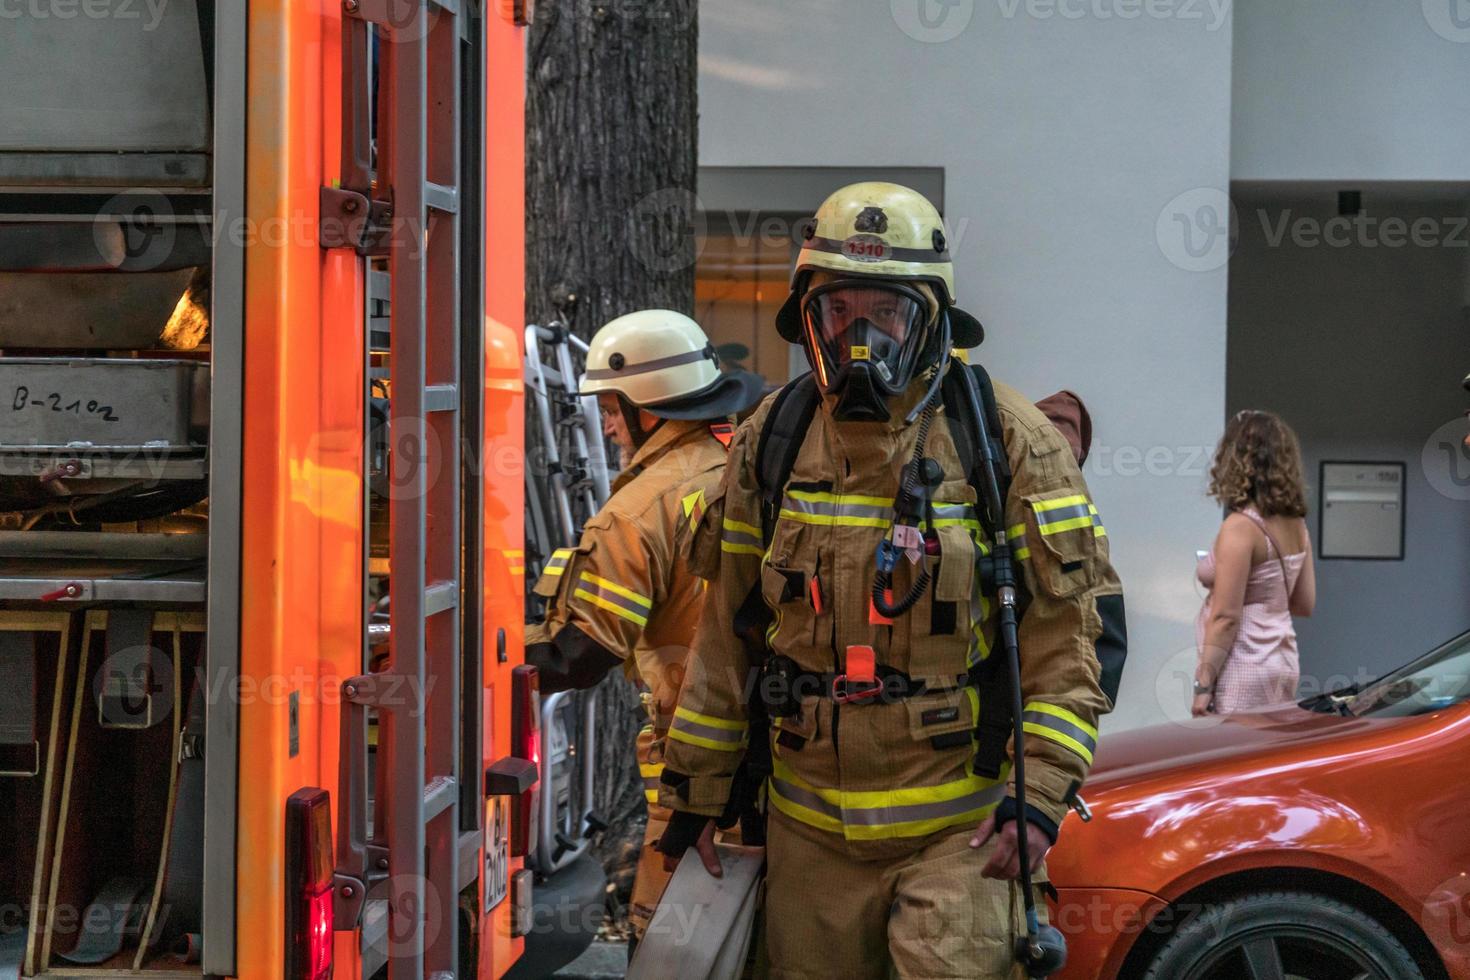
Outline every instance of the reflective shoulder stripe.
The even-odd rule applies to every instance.
[[[1086,496],[1078,494],[1054,499],[1034,501],[1032,505],[1041,535],[1050,535],[1081,528],[1100,526],[1096,509]]]
[[[721,551],[738,554],[762,555],[764,550],[761,544],[762,538],[760,529],[752,525],[725,517],[722,526]]]
[[[632,622],[641,627],[646,626],[653,601],[628,589],[588,572],[582,572],[573,595]]]
[[[549,575],[562,575],[574,550],[570,548],[556,549],[548,561],[543,573]]]
[[[1039,514],[1046,513],[1056,510],[1073,507],[1079,505],[1085,506],[1088,502],[1087,496],[1080,494],[1035,501],[1032,508]]]
[[[1023,711],[1023,727],[1026,732],[1048,739],[1073,751],[1090,764],[1097,747],[1097,729],[1072,712],[1057,706],[1034,701],[1026,704]]]
[[[1008,541],[1015,545],[1015,542],[1024,540],[1026,532],[1026,526],[1023,522],[1012,526],[1007,529],[1007,535]],[[1018,561],[1026,560],[1030,554],[1029,546],[1023,544],[1013,547],[1013,558]]]
[[[680,706],[676,708],[674,718],[668,733],[669,738],[689,744],[718,751],[736,752],[742,749],[745,743],[749,724],[745,720],[725,719],[699,713]]]

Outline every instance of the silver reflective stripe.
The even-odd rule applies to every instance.
[[[722,537],[724,541],[737,545],[756,546],[761,545],[761,539],[755,535],[744,531],[733,529],[727,523],[723,529]]]
[[[706,350],[692,351],[681,354],[639,363],[626,365],[622,370],[604,369],[587,370],[585,377],[588,381],[608,380],[640,374],[704,360],[713,360],[712,351]]]
[[[782,510],[793,515],[872,521],[886,527],[890,524],[893,512],[893,501],[885,499],[881,504],[858,503],[845,500],[813,500],[787,494],[783,499]],[[934,515],[936,520],[967,520],[978,521],[973,505],[966,503],[934,503]]]
[[[1037,725],[1060,733],[1067,736],[1083,746],[1091,753],[1096,753],[1097,741],[1091,734],[1076,725],[1049,713],[1034,711],[1024,711],[1023,722]]]
[[[1079,504],[1037,512],[1038,522],[1043,532],[1047,526],[1076,518],[1091,517],[1092,513],[1088,504]]]
[[[823,799],[814,793],[796,786],[775,776],[770,776],[773,786],[781,796],[803,807],[817,812],[834,820],[841,821],[843,813],[839,807]]]
[[[785,496],[782,509],[798,514],[839,518],[855,518],[888,522],[892,513],[892,505],[883,506],[825,501],[802,500],[791,496]]]
[[[849,825],[882,826],[955,816],[998,804],[1007,792],[1006,783],[999,783],[950,800],[872,808],[840,807],[827,801],[813,792],[796,786],[773,775],[771,780],[780,795],[792,802]]]
[[[731,730],[703,724],[680,715],[676,715],[671,726],[671,731],[677,731],[711,740],[733,744],[740,744],[745,739],[745,730]]]
[[[875,826],[942,818],[966,813],[990,805],[999,803],[1006,793],[1006,784],[998,784],[951,800],[867,809],[843,809],[844,823]]]

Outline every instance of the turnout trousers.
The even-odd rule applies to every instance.
[[[818,843],[813,833],[775,811],[768,819],[766,922],[770,975],[773,980],[883,980],[892,975],[911,980],[996,980],[1025,977],[1013,954],[1015,939],[1024,934],[1024,914],[1019,883],[985,878],[980,874],[995,847],[994,837],[978,850],[968,847],[974,827],[961,827],[919,845],[911,854],[900,858],[872,860],[850,857],[842,840],[833,834],[831,844]],[[1045,922],[1045,900],[1038,895],[1038,912]]]

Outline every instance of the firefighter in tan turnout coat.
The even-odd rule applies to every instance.
[[[982,978],[1012,976],[1019,917],[1016,805],[1008,784],[1009,680],[1002,665],[995,685],[996,614],[981,572],[988,549],[975,504],[977,497],[947,374],[970,370],[948,352],[980,343],[981,325],[957,308],[943,222],[931,203],[907,188],[872,182],[844,188],[826,201],[808,230],[779,330],[806,351],[813,375],[768,399],[736,433],[723,482],[709,497],[694,540],[694,570],[709,579],[709,599],[669,733],[660,799],[676,813],[660,849],[674,857],[694,845],[706,856],[714,817],[729,823],[731,798],[748,799],[751,773],[763,780],[767,830],[767,940],[773,977],[885,977],[891,963],[903,977]],[[1038,867],[1093,759],[1099,717],[1111,709],[1125,651],[1121,586],[1110,564],[1106,531],[1067,442],[1041,412],[1012,389],[996,383],[991,399],[1010,472],[1004,518],[1025,599],[1019,628],[1030,854]],[[785,443],[797,447],[781,485],[769,487],[768,457]],[[809,400],[803,423],[791,428],[784,402]]]
[[[670,310],[645,310],[612,320],[591,339],[582,394],[597,394],[607,436],[619,445],[624,462],[607,505],[587,524],[576,547],[554,553],[534,591],[549,599],[546,620],[527,629],[527,662],[538,667],[542,693],[592,686],[619,663],[648,690],[650,724],[639,734],[638,755],[649,806],[648,842],[657,841],[669,814],[657,802],[663,736],[671,717],[704,598],[703,583],[689,571],[686,560],[692,531],[722,475],[730,429],[729,416],[747,409],[760,397],[761,379],[744,371],[720,373],[713,348],[696,322]],[[629,917],[637,935],[646,927],[669,876],[648,843],[639,864]]]

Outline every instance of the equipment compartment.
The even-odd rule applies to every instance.
[[[209,364],[187,360],[100,358],[0,358],[0,450],[45,449],[84,449],[90,452],[185,452],[202,448],[207,420]]]
[[[39,976],[180,972],[197,975],[202,888],[203,734],[203,675],[198,669],[203,643],[203,618],[196,614],[126,610],[84,613],[73,682],[60,722],[64,762],[60,768],[55,838],[45,879],[45,906],[49,911],[34,963]]]
[[[0,745],[0,840],[6,842],[0,864],[0,906],[21,911],[0,921],[0,976],[9,968],[33,973],[45,929],[46,870],[51,859],[60,794],[60,770],[65,751],[64,705],[71,704],[78,618],[68,613],[0,612],[0,680],[18,690],[7,691],[6,730]]]

